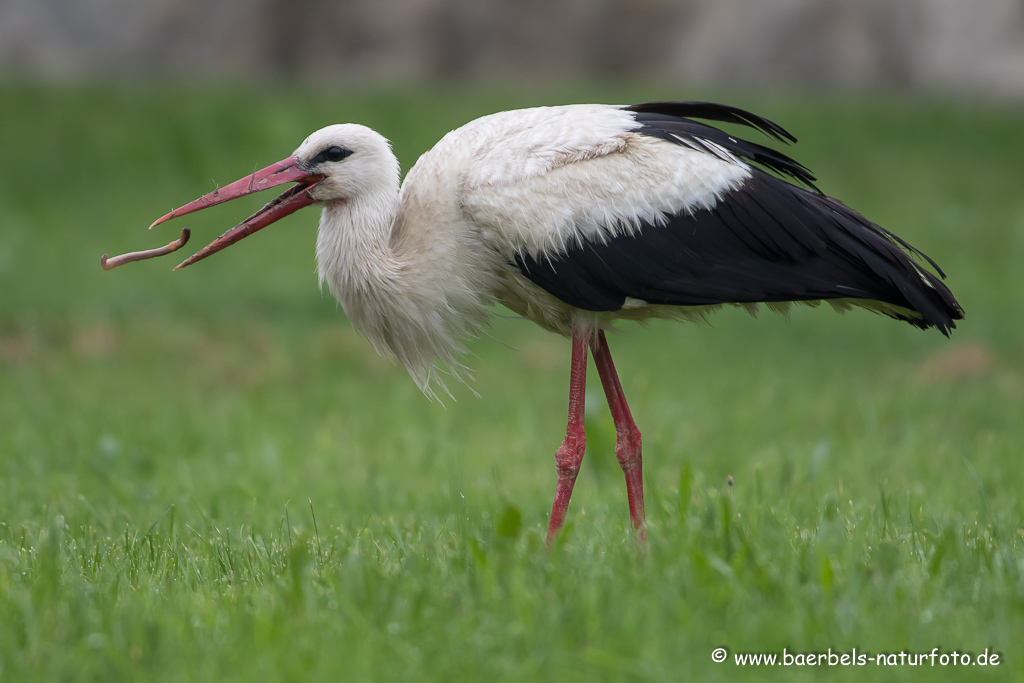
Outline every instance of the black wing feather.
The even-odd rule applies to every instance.
[[[911,255],[918,255],[945,277],[932,260],[906,242],[814,188],[812,175],[803,165],[776,151],[729,135],[713,127],[685,118],[694,117],[750,126],[781,141],[796,139],[771,121],[736,108],[701,102],[658,103],[626,107],[635,113],[639,132],[721,156],[721,149],[810,186],[808,190],[757,169],[743,185],[722,195],[714,207],[671,216],[662,224],[642,224],[638,230],[599,242],[579,242],[561,253],[532,256],[524,251],[515,255],[515,264],[527,278],[563,301],[587,311],[619,311],[628,296],[651,304],[696,306],[729,303],[798,301],[849,298],[880,301],[917,313],[921,317],[886,311],[921,328],[936,327],[946,335],[964,315],[961,307],[939,277],[919,265]]]
[[[760,116],[733,106],[701,101],[663,102],[644,103],[625,107],[627,111],[656,115],[671,119],[694,118],[737,124],[752,127],[769,136],[784,142],[796,142],[797,140],[792,134],[777,124]]]
[[[628,111],[636,112],[635,119],[640,126],[638,132],[677,143],[686,144],[716,155],[720,155],[715,146],[760,165],[782,175],[790,177],[814,189],[815,177],[806,167],[779,151],[732,136],[721,130],[709,125],[694,121],[690,117],[726,122],[751,127],[782,142],[796,142],[796,138],[780,126],[767,119],[734,107],[704,102],[653,102],[623,108]]]

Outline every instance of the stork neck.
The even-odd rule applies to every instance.
[[[323,211],[317,245],[317,254],[320,277],[341,304],[354,327],[364,333],[378,351],[393,355],[409,372],[420,388],[429,395],[435,395],[430,384],[445,387],[434,368],[435,360],[454,376],[461,377],[458,356],[465,352],[460,338],[478,331],[487,314],[478,284],[469,281],[451,266],[457,248],[450,233],[436,229],[445,221],[424,220],[409,225],[404,200],[400,214],[397,187],[393,194],[380,193],[327,204]]]
[[[382,284],[392,276],[398,267],[389,241],[397,209],[397,191],[392,194],[381,192],[325,203],[321,218],[317,242],[317,257],[320,280],[328,284],[333,294],[344,303],[345,294]]]

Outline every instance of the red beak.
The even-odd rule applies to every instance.
[[[175,270],[188,266],[221,250],[298,210],[315,202],[310,192],[325,176],[318,174],[312,174],[298,167],[294,157],[289,157],[195,200],[157,219],[150,228],[175,218],[244,196],[290,182],[297,183],[241,223],[229,230],[195,254],[177,266]]]

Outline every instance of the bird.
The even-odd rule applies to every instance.
[[[612,359],[606,334],[617,321],[659,318],[699,321],[723,306],[782,309],[793,303],[831,303],[838,311],[857,306],[948,336],[965,313],[943,280],[947,275],[924,253],[819,189],[811,170],[775,148],[747,140],[708,122],[749,128],[780,144],[796,143],[796,137],[772,121],[737,107],[707,102],[661,101],[632,105],[574,104],[503,111],[478,118],[446,134],[410,168],[403,182],[390,141],[370,128],[352,123],[331,125],[310,134],[291,156],[169,212],[151,226],[240,197],[293,182],[288,189],[175,268],[191,265],[308,205],[322,207],[315,249],[319,279],[337,299],[351,322],[378,351],[397,359],[428,398],[447,391],[446,378],[467,381],[465,340],[483,333],[497,304],[571,341],[567,430],[555,457],[557,480],[547,533],[549,546],[564,523],[585,450],[584,413],[588,352],[592,355],[616,430],[615,455],[624,474],[631,525],[640,544],[646,541],[641,438]]]

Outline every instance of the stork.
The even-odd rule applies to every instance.
[[[585,450],[584,405],[588,352],[592,353],[617,432],[615,452],[625,478],[631,522],[641,543],[645,535],[641,440],[614,366],[605,333],[615,321],[666,318],[698,320],[723,305],[784,307],[791,302],[831,302],[838,310],[857,305],[925,329],[934,327],[947,336],[964,314],[934,261],[898,237],[817,189],[809,169],[779,151],[735,136],[696,119],[748,126],[782,143],[797,140],[779,125],[739,108],[704,102],[654,102],[630,106],[572,105],[507,111],[479,118],[447,134],[417,161],[401,184],[399,165],[387,139],[361,124],[332,125],[310,134],[291,156],[166,214],[152,225],[288,182],[295,185],[178,266],[191,265],[309,204],[322,206],[316,249],[319,274],[353,323],[381,353],[394,355],[428,397],[445,388],[445,376],[463,378],[463,340],[484,328],[493,304],[501,304],[546,329],[572,339],[566,436],[556,453],[557,485],[546,538],[549,544],[562,526]]]

